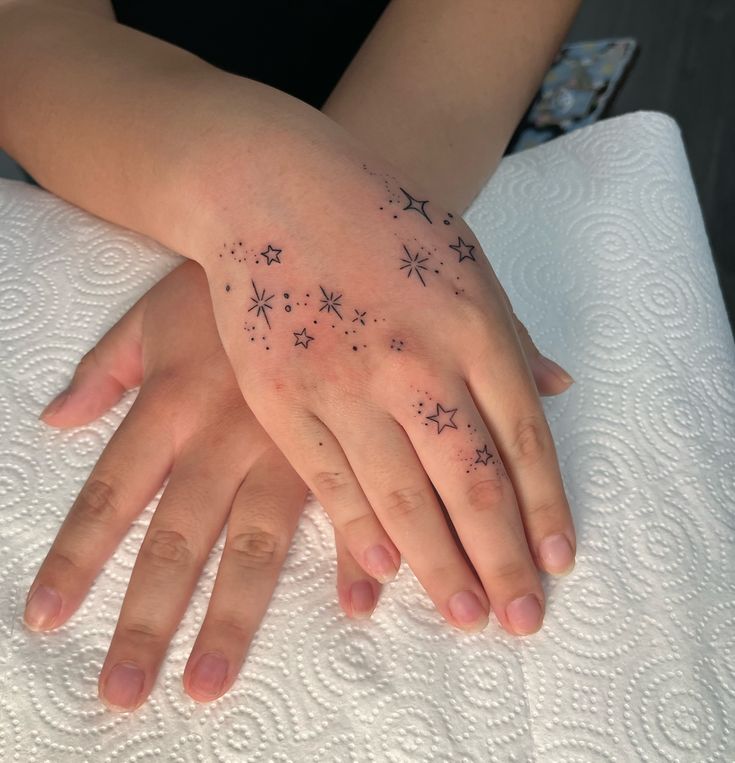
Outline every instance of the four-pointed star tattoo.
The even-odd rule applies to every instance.
[[[274,293],[266,297],[266,292],[265,287],[260,294],[253,280],[251,281],[255,296],[250,298],[254,304],[248,309],[248,312],[256,309],[256,317],[260,317],[262,315],[265,319],[269,329],[271,328],[267,312],[268,309],[273,309],[269,302],[274,297]]]
[[[365,322],[366,311],[359,311],[358,309],[354,309],[355,315],[351,322],[358,322],[364,326]]]
[[[459,262],[468,259],[475,261],[475,257],[473,253],[474,245],[465,243],[461,237],[458,238],[458,243],[453,245],[449,245],[449,248],[455,250],[459,255]]]
[[[406,202],[406,206],[404,207],[404,211],[415,211],[422,215],[430,224],[432,221],[429,217],[425,209],[425,206],[428,202],[428,200],[419,200],[413,197],[404,189],[400,187],[400,191],[404,194]]]
[[[342,316],[339,311],[342,306],[340,301],[342,297],[342,294],[335,295],[334,291],[327,294],[324,288],[320,286],[320,288],[324,296],[320,299],[323,304],[319,311],[334,312],[342,320]]]
[[[435,414],[425,417],[429,420],[437,424],[437,433],[440,434],[446,428],[451,428],[456,429],[458,428],[453,418],[457,411],[457,409],[444,409],[441,405],[437,403],[437,410]]]
[[[476,449],[477,458],[474,464],[480,464],[487,465],[489,460],[494,456],[489,452],[485,443],[482,449]]]
[[[279,257],[282,251],[283,250],[275,248],[269,244],[267,249],[259,254],[260,256],[265,258],[269,266],[274,262],[281,263]]]
[[[426,285],[421,271],[429,270],[423,263],[427,261],[429,257],[425,255],[422,259],[419,252],[414,255],[411,254],[405,245],[402,246],[406,255],[402,257],[400,261],[402,264],[399,269],[406,269],[408,278],[415,274],[424,287]]]
[[[301,332],[292,332],[296,338],[295,346],[303,346],[304,348],[308,348],[309,342],[314,340],[314,337],[307,335],[305,327]]]

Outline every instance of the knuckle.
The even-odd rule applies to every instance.
[[[116,490],[107,482],[100,479],[92,479],[84,485],[72,508],[72,512],[76,520],[89,524],[99,525],[110,522],[118,512],[114,500]]]
[[[188,539],[178,531],[171,530],[157,529],[151,535],[143,544],[143,552],[148,562],[158,567],[173,568],[186,567],[190,562],[193,556],[191,545]]]
[[[563,502],[556,500],[548,500],[537,503],[524,506],[524,514],[529,522],[543,521],[562,516],[566,513],[566,507]]]
[[[427,505],[428,499],[426,494],[423,490],[411,488],[402,488],[391,491],[387,496],[385,500],[385,509],[390,515],[400,517],[408,517],[413,516]]]
[[[548,449],[548,432],[544,421],[539,416],[534,416],[523,419],[518,423],[516,437],[513,446],[515,460],[527,465],[533,464],[540,460],[546,453]]]
[[[219,636],[223,634],[232,638],[238,645],[245,645],[249,644],[253,637],[253,628],[243,619],[235,613],[213,617],[207,625],[215,633]]]
[[[69,575],[75,575],[80,573],[82,569],[82,565],[67,553],[56,550],[52,548],[49,552],[44,562],[43,566],[53,574],[58,575],[63,578]]]
[[[285,550],[286,542],[279,534],[260,527],[252,527],[237,533],[229,542],[229,551],[240,567],[248,569],[268,569],[273,567],[279,560]]]
[[[323,471],[314,475],[313,482],[315,490],[318,494],[330,497],[335,496],[343,492],[349,487],[350,481],[343,472],[333,472]]]
[[[520,559],[512,559],[497,564],[491,568],[490,575],[495,585],[500,584],[504,588],[514,589],[520,587],[527,587],[531,568]]]
[[[115,634],[115,639],[120,638],[127,642],[152,646],[160,645],[163,639],[163,637],[159,630],[152,625],[142,621],[133,621],[121,626],[118,633]]]
[[[469,488],[466,498],[468,507],[476,512],[495,510],[501,506],[505,497],[505,493],[501,477],[485,479],[476,483]]]

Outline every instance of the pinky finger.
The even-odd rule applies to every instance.
[[[228,524],[226,540],[207,612],[184,672],[183,680],[185,689],[190,696],[199,702],[209,702],[224,694],[236,680],[252,640],[265,614],[305,502],[306,487],[279,452],[274,449],[255,464],[241,486],[234,500]]]
[[[375,608],[382,586],[378,581],[366,574],[356,561],[339,533],[335,530],[335,543],[337,555],[337,588],[339,601],[342,608],[347,615],[355,619],[366,619],[370,617]]]

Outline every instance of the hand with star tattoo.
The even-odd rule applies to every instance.
[[[508,632],[527,635],[541,627],[545,601],[538,570],[563,574],[572,568],[577,543],[552,439],[533,376],[560,390],[572,381],[537,352],[517,319],[477,239],[463,220],[390,166],[364,151],[355,141],[330,129],[329,141],[311,133],[305,144],[296,139],[274,168],[290,167],[288,193],[265,182],[258,195],[268,202],[260,208],[238,190],[236,169],[201,186],[207,190],[199,202],[211,224],[198,240],[198,258],[207,274],[219,332],[243,393],[253,412],[327,511],[354,558],[368,574],[385,583],[395,575],[403,556],[445,618],[456,627],[472,630],[485,626],[491,608]]]

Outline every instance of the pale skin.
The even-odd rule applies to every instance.
[[[343,582],[369,582],[375,601],[378,580],[390,580],[403,556],[448,622],[471,631],[485,626],[490,607],[507,631],[524,635],[540,628],[545,604],[537,570],[561,574],[572,567],[576,546],[573,525],[538,393],[558,393],[571,382],[559,368],[543,360],[516,318],[476,239],[459,216],[491,171],[570,21],[577,3],[466,3],[447,19],[442,2],[393,2],[320,114],[273,89],[216,71],[183,51],[115,24],[103,13],[78,13],[40,3],[5,3],[0,12],[0,141],[46,188],[103,217],[147,234],[199,262],[207,275],[217,328],[241,392],[260,423],[329,513],[337,533]],[[151,631],[160,645],[181,614],[177,608],[161,623],[139,621],[124,639],[117,630],[101,679],[102,697],[119,708],[137,707],[151,688],[161,657],[152,656],[144,670],[144,689],[125,705],[105,697],[106,670],[149,647]],[[450,535],[434,487],[452,519],[471,567]],[[42,627],[56,627],[72,613],[72,604]],[[142,600],[133,580],[127,598]],[[243,660],[232,644],[230,666]],[[61,585],[50,572],[44,584]]]

